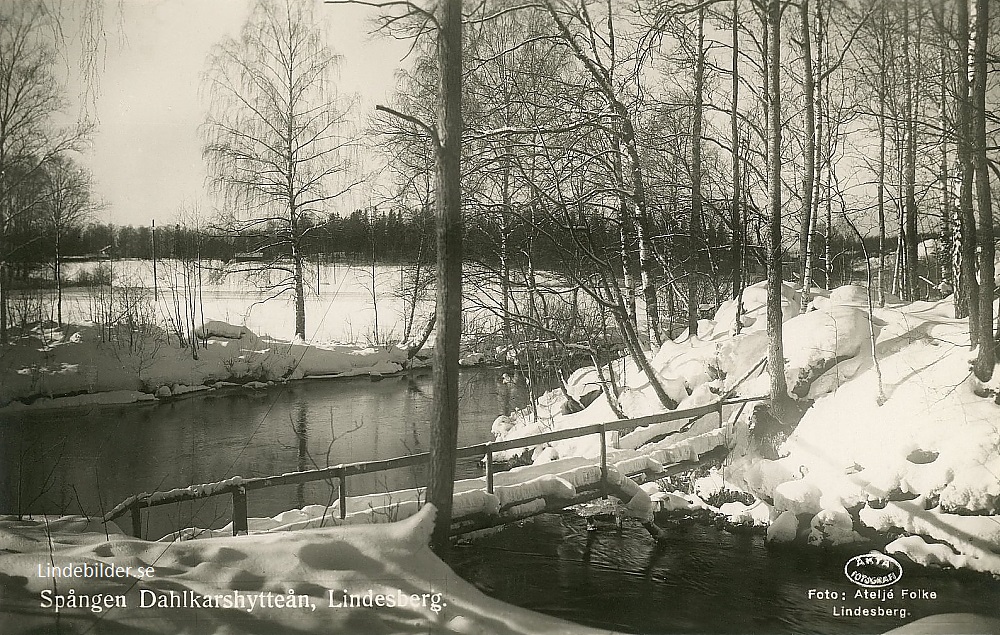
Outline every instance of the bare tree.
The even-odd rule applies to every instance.
[[[306,332],[303,240],[319,226],[312,221],[330,202],[356,185],[348,176],[347,150],[353,141],[345,132],[345,111],[340,107],[331,77],[338,59],[327,46],[310,2],[303,0],[257,0],[238,37],[227,39],[215,47],[208,61],[207,85],[211,98],[210,111],[205,124],[203,153],[208,163],[212,181],[231,207],[223,211],[222,226],[227,231],[251,239],[255,251],[263,252],[266,261],[242,269],[279,273],[279,279],[266,282],[272,297],[292,292],[295,304],[295,335],[304,339]]]
[[[11,272],[8,265],[16,250],[25,246],[11,240],[10,233],[26,214],[37,212],[39,200],[17,196],[27,182],[40,179],[43,166],[50,158],[63,152],[78,147],[87,134],[88,126],[83,124],[60,128],[53,124],[53,116],[66,106],[62,87],[56,78],[57,44],[60,38],[58,15],[44,2],[37,0],[20,0],[0,4],[0,344],[7,341],[7,313]]]
[[[446,552],[450,545],[450,537],[458,427],[458,378],[462,315],[462,260],[461,167],[463,119],[462,112],[462,71],[463,49],[462,0],[441,0],[436,11],[440,97],[436,138],[437,155],[436,172],[437,250],[437,337],[433,359],[434,402],[430,444],[430,479],[427,491],[427,501],[438,508],[438,516],[432,536],[432,545],[439,553]]]
[[[813,56],[809,4],[809,0],[801,0],[799,4],[801,45],[803,61],[802,79],[805,127],[803,138],[804,158],[802,185],[802,211],[799,237],[802,274],[802,285],[800,311],[805,312],[809,304],[812,284],[813,250],[812,238],[815,230],[813,206],[814,184],[816,173],[816,127],[817,121],[815,105],[816,101],[816,80],[813,68]]]
[[[91,176],[85,169],[77,165],[69,158],[63,155],[57,155],[50,158],[45,167],[46,195],[44,225],[53,242],[53,273],[56,285],[57,301],[57,322],[62,325],[62,302],[63,298],[62,275],[63,239],[70,229],[83,223],[96,208],[96,204],[92,199]]]

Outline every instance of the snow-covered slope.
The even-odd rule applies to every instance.
[[[869,315],[867,288],[849,285],[826,293],[816,290],[812,311],[795,316],[798,292],[786,286],[783,292],[786,377],[790,393],[816,401],[788,437],[779,442],[777,460],[766,459],[749,440],[750,409],[730,428],[717,429],[717,421],[701,421],[690,430],[650,445],[645,442],[682,425],[679,421],[638,430],[618,441],[637,457],[691,456],[690,441],[700,439],[695,455],[722,443],[735,448],[733,461],[726,469],[727,487],[748,491],[768,502],[772,539],[803,537],[815,545],[858,541],[866,528],[915,536],[892,543],[889,549],[910,554],[916,560],[1000,573],[1000,408],[993,400],[1000,378],[983,387],[971,376],[967,321],[952,319],[952,300],[906,304],[895,301]],[[666,343],[651,359],[666,389],[684,408],[703,404],[727,395],[766,395],[769,382],[766,369],[755,370],[766,353],[764,309],[766,293],[762,284],[747,289],[741,333],[734,335],[735,303],[726,302],[712,321],[704,321],[699,336]],[[563,414],[564,397],[555,390],[539,399],[539,420],[532,420],[529,408],[497,421],[493,430],[500,439],[516,438],[546,430],[576,427],[614,418],[603,398],[578,413]],[[634,417],[663,411],[644,376],[629,362],[620,359],[609,366],[625,387],[619,397],[625,414]],[[562,441],[534,451],[535,463],[574,455],[593,456],[598,451],[592,438]],[[570,394],[594,389],[596,371],[582,370],[570,377]],[[878,368],[871,356],[873,335]],[[918,535],[938,544],[928,546]]]

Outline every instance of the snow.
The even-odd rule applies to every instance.
[[[46,598],[99,598],[123,597],[127,608],[60,608],[58,624],[65,632],[81,632],[99,623],[101,632],[196,633],[323,633],[424,632],[514,634],[606,633],[518,608],[490,598],[457,576],[427,547],[436,511],[432,505],[425,505],[418,513],[400,522],[359,527],[331,527],[181,542],[150,542],[125,536],[117,528],[80,517],[21,520],[0,516],[0,569],[9,576],[1,609],[5,633],[46,632],[55,622],[55,607],[45,605]],[[127,575],[56,578],[38,576],[39,568],[83,565],[129,567]],[[179,600],[190,597],[218,599],[224,609],[171,608],[155,603],[157,598],[173,597]],[[355,595],[355,606],[345,605]]]
[[[165,385],[173,396],[181,394],[172,387],[181,385],[197,389],[224,381],[238,383],[280,381],[299,378],[391,375],[420,360],[407,360],[406,349],[389,343],[400,330],[405,308],[398,289],[399,274],[395,267],[377,267],[372,280],[372,271],[331,264],[309,274],[319,276],[320,286],[311,286],[306,298],[307,339],[293,338],[294,308],[290,298],[267,299],[269,295],[238,276],[219,279],[206,270],[195,336],[205,345],[194,360],[191,349],[179,347],[173,327],[166,328],[175,312],[174,301],[183,301],[184,290],[173,275],[180,270],[177,261],[161,260],[158,273],[159,297],[153,300],[151,262],[137,260],[96,263],[67,263],[65,271],[68,280],[98,266],[112,269],[114,289],[144,287],[148,294],[136,296],[141,311],[146,311],[157,324],[119,332],[119,337],[109,337],[107,330],[91,321],[101,313],[93,291],[86,287],[67,287],[64,291],[63,313],[67,326],[39,325],[0,351],[0,406],[74,394],[72,402],[54,399],[43,407],[79,406],[94,403],[129,403],[146,398],[127,394],[141,392],[166,397]],[[374,282],[378,290],[379,335],[364,329],[374,315],[371,287]],[[342,342],[368,341],[367,346]],[[419,305],[418,314],[424,315],[426,307]],[[97,398],[96,393],[116,393]],[[212,268],[221,263],[205,263]]]
[[[751,506],[738,501],[733,502],[725,503],[718,508],[720,513],[728,517],[731,522],[738,524],[759,527],[766,527],[770,525],[773,518],[774,509],[763,501],[755,501]]]
[[[194,332],[197,338],[206,339],[212,337],[216,337],[232,339],[241,339],[247,330],[246,327],[233,325],[217,320],[212,320],[196,327]]]
[[[969,376],[968,330],[964,321],[951,318],[951,301],[903,303],[896,301],[868,315],[868,289],[854,285],[814,294],[811,311],[798,316],[798,291],[787,285],[782,289],[788,386],[816,401],[780,447],[778,460],[763,459],[747,446],[727,469],[725,488],[750,492],[774,507],[752,514],[732,503],[725,510],[731,518],[763,524],[775,516],[775,540],[797,534],[801,514],[808,542],[833,545],[858,539],[847,519],[885,531],[908,531],[949,545],[962,557],[949,560],[991,570],[986,546],[963,537],[965,531],[994,545],[988,525],[971,525],[967,518],[996,519],[1000,500],[1000,407],[980,395],[1000,384],[980,385]],[[395,373],[407,363],[405,350],[392,346],[351,346],[322,342],[285,341],[258,335],[245,326],[216,319],[206,323],[207,346],[194,361],[188,349],[160,347],[154,364],[142,365],[141,354],[125,354],[101,340],[99,327],[86,323],[63,330],[41,329],[6,350],[0,385],[5,400],[31,396],[31,406],[14,401],[8,408],[33,408],[145,401],[167,398],[234,382],[258,388],[289,379]],[[716,402],[725,394],[748,396],[766,393],[764,310],[766,287],[760,283],[744,291],[744,330],[734,336],[735,301],[724,303],[698,336],[665,342],[650,362],[667,390],[683,409]],[[527,509],[548,497],[567,498],[594,482],[600,436],[592,434],[528,449],[535,465],[499,475],[495,494],[484,494],[481,480],[457,487],[460,510],[490,513],[504,505]],[[722,425],[714,414],[703,417],[681,433],[685,420],[644,426],[623,434],[608,433],[609,476],[650,472],[703,455],[720,446],[733,447],[745,439],[752,408],[727,410]],[[538,397],[535,417],[529,407],[497,419],[492,430],[499,441],[555,430],[574,428],[616,419],[606,399],[597,398],[581,411],[566,415],[564,391],[555,389]],[[623,388],[617,398],[624,413],[634,417],[664,412],[647,380],[631,360],[619,359],[609,365]],[[402,518],[417,512],[422,491],[348,499],[347,524]],[[586,367],[570,374],[565,390],[577,400],[601,388],[596,368]],[[321,524],[334,515],[326,508],[321,514],[287,519],[257,519],[259,530]],[[639,514],[654,504],[661,508],[697,504],[679,494],[652,498],[646,493],[634,501]],[[882,378],[883,398],[879,396],[869,338],[873,330]],[[920,497],[932,511],[906,507],[906,497]],[[516,453],[510,451],[495,455],[499,461]],[[89,391],[51,400],[48,396]]]
[[[244,327],[214,322],[211,330],[239,334],[239,339],[209,337],[194,360],[190,349],[179,348],[174,341],[145,341],[131,350],[103,340],[100,327],[93,325],[73,325],[71,337],[55,339],[47,336],[47,346],[40,346],[41,329],[32,337],[22,337],[4,350],[0,375],[0,406],[17,404],[18,399],[32,400],[32,407],[66,407],[93,404],[121,404],[167,397],[203,390],[220,381],[266,386],[267,382],[307,378],[325,378],[364,375],[386,375],[400,372],[407,363],[407,351],[395,346],[378,347],[322,343],[294,343],[258,336]],[[66,397],[58,397],[68,393],[84,393]]]
[[[778,459],[763,459],[747,441],[752,409],[727,408],[722,419],[706,415],[682,432],[683,420],[643,427],[622,435],[608,435],[608,481],[618,487],[628,514],[648,520],[655,510],[710,508],[701,499],[723,489],[748,491],[760,499],[751,505],[729,502],[717,509],[735,522],[767,527],[767,540],[827,546],[859,541],[858,527],[904,535],[886,548],[918,562],[1000,574],[1000,406],[981,395],[1000,386],[1000,378],[984,386],[970,378],[967,326],[951,317],[951,300],[905,304],[895,301],[869,315],[867,288],[855,286],[814,294],[811,311],[798,316],[798,292],[787,284],[782,290],[788,385],[816,401],[778,448]],[[254,629],[342,632],[413,630],[453,632],[586,632],[578,627],[511,608],[487,598],[459,579],[425,547],[432,507],[423,504],[423,489],[349,497],[342,522],[339,505],[312,505],[264,519],[249,519],[250,536],[231,537],[231,526],[212,531],[190,528],[170,536],[185,541],[150,543],[110,533],[84,519],[59,519],[49,523],[55,562],[102,561],[136,566],[153,563],[164,571],[152,580],[129,581],[133,596],[145,588],[286,593],[292,579],[297,591],[319,599],[328,588],[392,593],[393,585],[422,592],[440,591],[448,606],[437,613],[431,610],[337,611],[317,602],[316,612],[264,611],[254,614]],[[100,342],[98,328],[90,324],[24,339],[6,351],[0,389],[5,399],[42,395],[28,408],[84,402],[93,399],[156,400],[150,393],[165,387],[171,396],[232,381],[256,387],[290,379],[396,372],[405,364],[405,351],[395,347],[283,341],[219,320],[196,361],[187,349],[160,349],[156,364],[142,368],[142,361]],[[697,335],[665,343],[650,362],[681,409],[713,403],[727,395],[755,396],[766,392],[765,286],[756,284],[744,292],[743,331],[734,335],[735,302],[726,302]],[[495,475],[495,492],[487,493],[483,478],[456,482],[455,515],[538,512],[549,499],[566,500],[600,482],[598,434],[531,447],[532,464]],[[565,414],[562,390],[543,393],[536,405],[497,419],[492,429],[499,441],[616,420],[605,398],[597,398],[580,412]],[[12,591],[14,607],[36,602],[46,580],[23,573],[49,554],[43,526],[0,520],[0,570],[26,580]],[[695,481],[695,493],[663,492],[651,484],[641,487],[627,477],[696,458],[720,446],[740,448],[726,468]],[[623,412],[632,417],[664,412],[646,378],[629,359],[609,363],[623,389],[617,397]],[[577,399],[601,387],[595,367],[578,370],[567,379],[567,392]],[[150,608],[141,626],[164,632],[183,630],[177,613]],[[218,632],[246,632],[249,617],[223,612],[204,613]],[[29,630],[42,619],[26,611],[12,611],[18,630]],[[125,583],[81,581],[78,592],[126,588]],[[108,610],[103,618],[133,629],[133,612]],[[881,395],[869,338],[874,331],[882,382]],[[43,397],[84,389],[92,393],[54,399]],[[92,619],[85,611],[67,619]]]
[[[974,570],[1000,574],[1000,538],[1000,524],[995,516],[971,516],[945,513],[936,508],[927,511],[923,497],[910,501],[890,502],[883,508],[864,507],[859,515],[864,524],[877,530],[899,529],[912,534],[928,537],[947,545],[960,557],[953,558],[953,564],[957,563]],[[902,549],[910,543],[902,543],[896,547]]]
[[[810,524],[810,531],[806,539],[808,544],[820,546],[839,545],[863,541],[862,537],[853,529],[853,519],[845,508],[831,509],[824,508],[813,517]]]
[[[815,377],[811,373],[820,373],[839,361],[855,357],[869,345],[868,315],[864,311],[851,307],[831,304],[827,309],[807,312],[790,319],[784,326],[784,339],[786,363],[786,378],[792,392],[804,396]]]
[[[798,527],[798,518],[792,511],[784,511],[777,516],[767,529],[766,538],[768,542],[773,542],[782,543],[791,542],[796,538]]]
[[[780,512],[789,511],[797,515],[805,513],[814,514],[821,510],[820,499],[822,492],[819,487],[805,480],[790,480],[782,483],[775,488],[772,495],[775,509]]]
[[[856,284],[814,294],[810,312],[798,315],[798,291],[785,284],[782,291],[787,382],[790,392],[816,400],[780,446],[777,460],[762,458],[747,439],[751,407],[738,416],[729,410],[721,428],[714,416],[702,417],[690,430],[653,441],[684,426],[683,420],[640,427],[620,437],[608,460],[664,466],[697,457],[721,444],[737,449],[723,479],[714,476],[700,485],[702,497],[724,488],[749,492],[772,505],[751,516],[741,503],[727,503],[724,510],[730,518],[770,525],[767,539],[777,541],[802,539],[814,545],[835,545],[860,541],[856,528],[862,524],[882,532],[908,532],[947,546],[952,556],[945,559],[935,546],[938,562],[996,573],[1000,516],[1000,408],[992,397],[1000,386],[1000,372],[985,386],[971,377],[968,322],[952,318],[953,300],[905,303],[893,298],[869,315],[869,289]],[[768,392],[767,371],[758,369],[766,353],[765,315],[766,287],[760,283],[744,291],[743,330],[735,336],[736,301],[726,301],[698,335],[666,342],[650,360],[665,389],[684,408],[716,401],[724,394],[751,396]],[[537,420],[528,407],[498,421],[493,428],[498,439],[518,438],[545,431],[567,429],[616,419],[603,398],[577,413],[562,414],[562,394],[554,390],[540,398]],[[623,387],[617,399],[630,418],[664,412],[646,380],[630,360],[609,363]],[[595,435],[551,443],[553,450],[534,453],[536,464],[554,457],[595,457],[600,449]],[[598,386],[595,368],[577,370],[567,383],[575,395]],[[691,503],[683,494],[651,491],[651,501],[661,509],[682,509]],[[872,352],[872,334],[881,374],[881,395]],[[917,543],[906,540],[896,545],[902,550]]]
[[[946,613],[927,616],[886,632],[885,635],[938,635],[944,633],[995,633],[1000,632],[1000,619],[965,613]]]

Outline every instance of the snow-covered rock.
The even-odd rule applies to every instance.
[[[199,325],[195,330],[195,336],[201,339],[206,339],[211,337],[233,339],[240,339],[249,333],[245,326],[237,325],[233,325],[223,321],[213,320],[207,322],[203,325]]]
[[[810,524],[810,531],[806,538],[808,544],[827,546],[833,546],[863,541],[863,539],[853,528],[853,519],[846,509],[823,509],[814,516]]]
[[[848,306],[835,305],[824,311],[812,311],[792,318],[783,326],[786,363],[786,379],[790,392],[805,397],[812,382],[836,363],[856,356],[870,345],[869,317],[864,311]]]
[[[766,541],[780,543],[791,542],[795,540],[798,528],[798,518],[792,511],[784,511],[777,516],[767,529],[766,536]]]
[[[793,480],[778,484],[773,493],[774,506],[777,511],[782,512],[789,511],[795,514],[815,514],[821,510],[820,501],[822,492],[815,484],[806,480]]]

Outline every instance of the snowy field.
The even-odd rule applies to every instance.
[[[356,344],[373,339],[376,307],[378,311],[378,339],[399,338],[403,334],[405,306],[400,294],[400,267],[378,264],[375,269],[334,263],[318,267],[311,263],[306,272],[306,293],[307,341]],[[258,335],[291,341],[294,334],[294,305],[291,293],[271,300],[268,286],[237,272],[221,278],[216,272],[224,265],[217,262],[206,262],[202,272],[202,294],[206,320],[218,320],[246,327]],[[75,263],[65,264],[66,280],[79,280],[81,273],[92,274],[99,267],[111,273],[115,285],[139,285],[151,291],[153,287],[153,264],[148,259]],[[175,297],[184,293],[183,269],[176,260],[159,260],[156,274],[158,295],[157,314],[164,321],[172,314]],[[71,322],[92,321],[90,290],[71,286],[65,292],[65,320]],[[433,302],[418,303],[417,318],[419,324],[433,308]],[[373,305],[372,288],[378,303]]]
[[[294,307],[290,296],[267,299],[268,293],[234,275],[214,282],[207,268],[196,314],[196,332],[204,345],[194,360],[191,349],[179,347],[175,328],[187,297],[182,272],[176,261],[160,261],[157,273],[157,292],[154,300],[151,261],[133,261],[68,264],[66,278],[74,280],[103,266],[115,282],[109,298],[88,287],[69,287],[64,293],[63,315],[67,328],[37,328],[0,352],[0,406],[21,407],[20,401],[31,401],[33,407],[69,406],[90,403],[125,403],[207,389],[218,382],[233,382],[257,386],[281,380],[323,376],[381,375],[399,372],[406,361],[406,351],[392,344],[402,337],[405,305],[399,294],[399,269],[379,266],[375,271],[331,265],[319,270],[319,295],[313,286],[306,299],[307,339],[294,340]],[[124,319],[113,333],[102,332],[97,323],[104,314],[119,315],[128,301],[141,307],[135,311],[147,320],[140,330]],[[416,317],[418,332],[431,309],[418,302]],[[136,286],[145,290],[135,301],[120,289]],[[379,320],[377,332],[371,288],[374,278]],[[190,339],[190,327],[181,331]],[[315,271],[310,282],[316,284]]]

